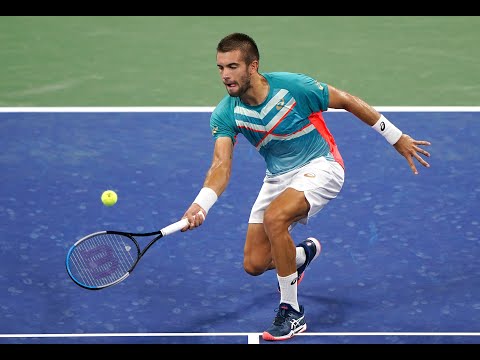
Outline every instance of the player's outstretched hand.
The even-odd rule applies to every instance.
[[[430,158],[430,153],[424,149],[419,146],[428,146],[432,144],[428,141],[422,140],[416,140],[407,134],[403,134],[397,142],[393,145],[398,152],[406,158],[409,165],[414,174],[418,174],[418,172],[413,159],[415,158],[419,163],[425,167],[429,168],[430,164],[421,157],[420,154]]]
[[[204,222],[205,218],[205,212],[198,204],[194,203],[193,203],[185,213],[182,218],[187,218],[189,223],[189,225],[181,229],[182,233],[188,230],[192,230],[200,226]]]

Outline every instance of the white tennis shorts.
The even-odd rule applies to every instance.
[[[314,160],[302,167],[280,175],[271,177],[266,176],[256,200],[252,208],[249,219],[249,223],[263,223],[264,212],[268,205],[281,193],[289,187],[299,191],[303,191],[307,200],[311,206],[307,217],[299,221],[301,224],[308,224],[308,219],[315,215],[331,200],[336,198],[342,187],[344,182],[345,171],[340,164],[334,161],[330,161],[323,157]]]

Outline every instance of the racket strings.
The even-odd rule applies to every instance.
[[[69,263],[70,272],[76,281],[88,287],[99,288],[107,286],[117,281],[126,275],[132,268],[137,260],[139,251],[137,244],[129,237],[117,234],[98,234],[79,243],[70,254]]]

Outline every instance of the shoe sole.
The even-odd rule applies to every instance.
[[[293,337],[297,334],[301,333],[307,330],[307,325],[305,322],[305,324],[295,330],[292,331],[288,334],[284,336],[278,337],[276,337],[267,332],[263,332],[262,336],[263,340],[270,341],[280,341],[289,339]]]

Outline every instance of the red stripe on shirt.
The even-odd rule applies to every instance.
[[[323,117],[322,112],[315,112],[317,113],[312,113],[309,117],[310,122],[314,125],[317,130],[326,141],[329,145],[330,151],[337,162],[345,169],[344,162],[342,157],[339,151],[333,136],[327,127]]]

